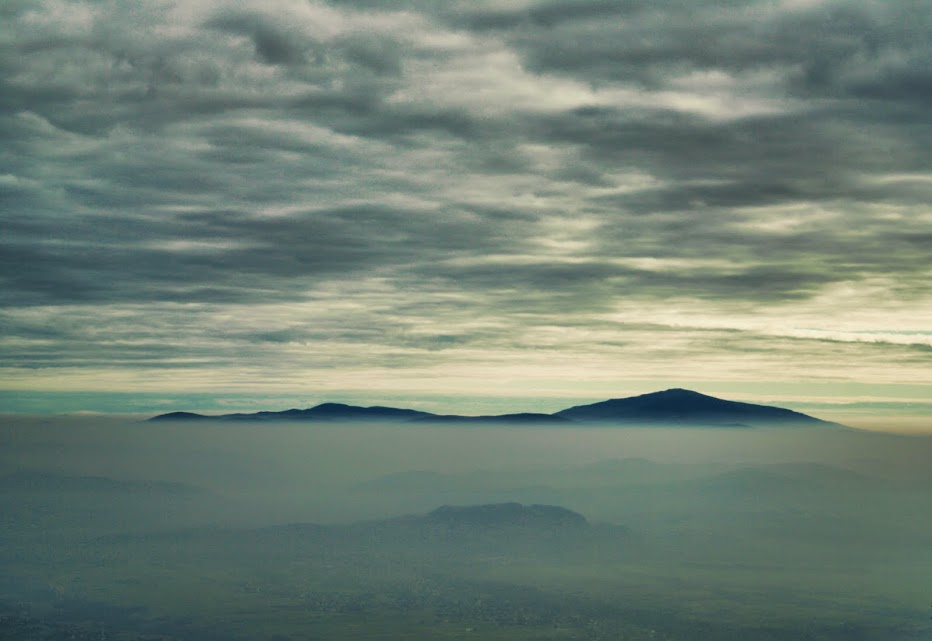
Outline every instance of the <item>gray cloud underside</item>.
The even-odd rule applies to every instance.
[[[606,1],[493,3],[301,3],[281,2],[195,4],[172,11],[154,3],[12,2],[0,7],[0,305],[11,312],[7,327],[27,342],[47,330],[50,348],[7,352],[9,363],[33,366],[88,362],[171,362],[172,346],[83,353],[68,330],[29,309],[143,306],[139,317],[159,318],[148,305],[245,305],[328,302],[336,291],[359,307],[318,332],[283,322],[220,340],[282,343],[329,340],[392,345],[379,318],[417,325],[426,318],[461,326],[465,313],[499,327],[434,333],[437,349],[522,343],[510,333],[516,325],[575,321],[626,304],[690,298],[724,310],[810,301],[835,284],[883,283],[898,301],[928,301],[932,226],[930,162],[932,91],[932,27],[927,2],[686,2]],[[234,357],[206,345],[192,362],[230,363]],[[163,334],[153,320],[134,326],[136,340]]]

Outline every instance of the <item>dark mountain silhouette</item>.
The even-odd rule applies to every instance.
[[[308,409],[291,409],[283,411],[266,411],[209,416],[188,412],[174,412],[157,416],[149,420],[158,421],[220,420],[225,421],[302,421],[325,422],[351,421],[461,423],[550,424],[577,422],[594,422],[624,424],[713,426],[723,428],[746,428],[765,425],[838,425],[787,409],[725,400],[684,389],[672,389],[664,391],[572,407],[552,414],[534,413],[518,413],[488,416],[439,415],[416,410],[378,406],[360,407],[337,403],[324,403]]]
[[[338,403],[324,403],[308,409],[292,409],[279,412],[260,412],[252,414],[237,414],[225,415],[220,418],[228,420],[302,420],[327,421],[403,421],[432,416],[428,413],[415,410],[378,406],[364,407],[354,406]]]
[[[334,421],[405,421],[433,417],[431,413],[414,410],[378,406],[366,407],[354,406],[338,403],[324,403],[308,409],[292,409],[281,411],[262,411],[254,413],[238,413],[215,416],[210,416],[188,412],[174,412],[157,416],[148,420],[159,421],[219,420],[228,421],[315,421],[319,422]]]
[[[152,421],[187,421],[208,419],[215,418],[208,416],[191,412],[181,411],[178,411],[156,416],[150,419]]]
[[[831,425],[829,423],[798,412],[782,408],[723,400],[685,389],[672,389],[664,391],[573,407],[557,412],[557,416],[577,421],[592,421],[637,424],[682,424],[740,428],[755,425]]]

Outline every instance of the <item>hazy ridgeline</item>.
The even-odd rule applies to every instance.
[[[364,425],[145,423],[89,418],[6,418],[0,428],[0,639],[36,638],[291,639],[686,639],[851,640],[932,639],[932,439],[829,429],[731,429]],[[557,505],[587,517],[588,525],[508,509],[491,519],[442,512],[418,518],[440,506],[510,503]]]

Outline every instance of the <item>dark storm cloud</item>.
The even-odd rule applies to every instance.
[[[619,299],[646,297],[660,299],[679,296],[686,292],[698,298],[716,300],[724,298],[763,302],[775,299],[788,300],[808,297],[821,285],[834,280],[828,270],[791,264],[764,264],[728,268],[702,267],[689,270],[659,271],[614,264],[608,261],[591,261],[586,263],[564,264],[542,263],[518,265],[492,262],[469,268],[432,267],[421,272],[422,279],[443,275],[451,281],[463,279],[488,292],[500,291],[514,306],[521,305],[524,299],[545,294],[562,308],[601,309],[611,308]]]
[[[657,202],[657,210],[688,208],[707,203],[734,206],[848,197],[849,190],[861,188],[864,173],[892,173],[910,171],[928,160],[928,150],[910,134],[915,133],[910,125],[899,129],[887,123],[876,125],[846,120],[824,111],[749,118],[736,122],[710,122],[694,117],[661,112],[632,118],[632,113],[619,109],[605,110],[582,110],[550,116],[538,125],[541,134],[556,143],[580,146],[590,158],[604,167],[633,166],[648,169],[657,176],[678,182],[666,187],[631,196],[631,202],[637,206],[637,199],[668,196],[681,202]],[[877,198],[897,198],[898,186],[890,185],[886,190],[874,189]],[[702,184],[703,179],[717,184]]]
[[[300,32],[289,32],[286,26],[274,24],[268,17],[255,13],[232,13],[218,16],[207,22],[205,26],[249,37],[253,42],[257,56],[264,62],[271,64],[299,64],[307,61],[308,55],[314,55],[312,51],[314,43],[303,38]]]
[[[71,235],[67,242],[27,242],[33,234],[53,232],[35,223],[12,230],[2,260],[7,304],[201,299],[219,302],[265,302],[269,300],[301,299],[306,282],[335,276],[363,275],[380,266],[438,261],[459,253],[469,253],[476,242],[505,251],[514,247],[514,243],[493,239],[494,230],[464,215],[421,213],[428,221],[413,219],[410,212],[377,205],[362,205],[333,210],[291,212],[288,216],[264,219],[232,210],[175,215],[170,222],[156,217],[119,220],[105,226],[93,218],[72,221]],[[17,299],[25,293],[33,298]]]
[[[671,77],[692,71],[721,70],[733,72],[767,69],[786,72],[792,89],[805,94],[864,95],[877,86],[876,98],[898,100],[906,96],[928,98],[928,11],[923,0],[882,3],[854,0],[819,2],[752,2],[733,0],[707,2],[543,2],[512,10],[465,10],[453,19],[461,26],[500,34],[521,50],[529,64],[539,71],[567,73],[593,81],[610,82],[634,80],[650,84],[665,84]]]
[[[238,2],[100,4],[50,1],[4,3],[0,28],[0,292],[19,339],[11,360],[19,364],[69,363],[158,362],[183,348],[109,350],[96,340],[97,358],[48,315],[95,304],[110,331],[163,338],[180,330],[202,362],[224,363],[243,341],[267,346],[318,345],[330,336],[342,344],[417,350],[495,349],[527,344],[524,332],[555,323],[583,325],[621,305],[697,300],[709,314],[803,303],[819,310],[860,309],[882,288],[904,305],[928,300],[930,86],[929,12],[921,1],[649,2],[640,0],[512,3]],[[185,306],[228,307],[308,303],[316,310],[216,333],[223,346],[181,324]],[[310,330],[313,315],[340,300],[354,306]]]

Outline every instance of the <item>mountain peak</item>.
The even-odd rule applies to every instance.
[[[649,397],[652,396],[656,397],[679,398],[715,398],[692,390],[681,388],[670,388],[670,389],[644,394],[639,396]]]
[[[806,415],[783,408],[730,401],[680,388],[671,389],[630,397],[613,399],[588,405],[571,407],[556,414],[571,420],[645,424],[683,424],[740,427],[757,424],[813,424],[825,422]]]
[[[366,409],[364,408],[357,408],[344,403],[330,402],[324,402],[304,410],[305,412],[324,413],[351,411],[355,409]]]

